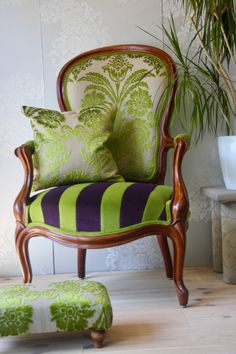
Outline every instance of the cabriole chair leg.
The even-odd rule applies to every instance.
[[[157,240],[159,244],[160,249],[163,257],[166,273],[167,278],[172,279],[173,277],[173,268],[171,256],[167,239],[167,236],[157,235]]]
[[[17,253],[20,263],[23,275],[23,282],[26,283],[31,283],[32,281],[32,271],[29,256],[28,247],[29,239],[25,237],[25,230],[20,231],[22,232],[16,232],[16,249]]]
[[[78,267],[78,277],[83,279],[84,277],[85,279],[85,271],[86,261],[86,257],[87,249],[82,249],[78,248],[77,256],[78,258],[77,257]]]
[[[182,307],[186,307],[188,303],[188,297],[189,293],[183,282],[183,275],[184,259],[185,255],[186,237],[186,233],[184,228],[175,228],[175,233],[172,238],[174,250],[174,263],[173,276],[176,288],[178,298],[180,306]]]

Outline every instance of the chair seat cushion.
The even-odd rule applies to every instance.
[[[101,284],[96,282],[84,280],[70,281],[54,282],[51,283],[43,282],[31,285],[21,284],[13,284],[5,286],[1,286],[0,291],[0,336],[4,336],[17,335],[31,333],[47,333],[59,331],[77,331],[90,329],[97,330],[104,330],[110,328],[112,323],[112,308],[106,288]]]
[[[170,211],[169,211],[172,188],[168,186],[145,183],[121,182],[98,182],[96,183],[85,183],[66,186],[61,186],[41,192],[31,198],[28,208],[28,226],[44,226],[56,231],[74,235],[93,236],[117,233],[152,223],[170,224]]]

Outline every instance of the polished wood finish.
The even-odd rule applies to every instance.
[[[180,137],[174,140],[169,134],[168,127],[171,113],[173,108],[174,96],[176,88],[176,81],[175,81],[168,100],[169,104],[164,114],[161,122],[160,143],[159,152],[157,157],[159,168],[154,183],[163,183],[166,170],[166,156],[168,149],[174,148],[173,167],[173,192],[170,207],[171,221],[170,225],[149,225],[130,230],[104,236],[98,236],[80,237],[62,234],[40,226],[28,227],[25,226],[25,210],[31,190],[33,174],[32,159],[33,150],[29,146],[23,145],[16,149],[16,154],[20,159],[24,167],[25,177],[22,189],[15,201],[14,210],[17,224],[16,233],[16,246],[22,270],[24,282],[31,282],[32,278],[32,274],[28,251],[28,243],[31,237],[43,236],[67,246],[78,248],[78,256],[79,276],[84,277],[85,273],[85,263],[86,249],[91,249],[111,247],[121,245],[143,237],[155,234],[158,238],[162,251],[166,268],[167,276],[171,276],[171,265],[170,254],[166,237],[170,238],[173,244],[173,277],[180,305],[185,307],[188,302],[188,291],[185,286],[183,280],[183,270],[186,242],[186,222],[189,205],[187,192],[184,183],[181,170],[183,157],[188,147],[187,141]],[[65,111],[66,107],[63,99],[62,84],[65,73],[69,66],[80,60],[93,55],[115,51],[132,51],[147,52],[158,56],[165,61],[169,69],[171,79],[175,80],[175,66],[171,58],[165,53],[159,49],[147,46],[131,45],[116,46],[99,49],[85,53],[77,57],[65,65],[58,76],[58,98],[61,109]]]
[[[85,278],[85,272],[86,258],[86,254],[87,250],[85,249],[78,248],[77,252],[78,252],[77,258],[78,264],[78,277],[82,279]]]
[[[92,330],[91,333],[91,337],[95,348],[102,348],[106,333],[105,330]]]
[[[29,199],[32,186],[33,178],[33,165],[32,158],[34,151],[31,146],[27,145],[23,145],[16,149],[15,150],[15,155],[21,160],[24,170],[24,182],[20,191],[16,198],[13,206],[13,210],[16,221],[19,224],[17,225],[20,229],[21,226],[24,227],[25,213],[26,209],[26,205]]]
[[[173,269],[171,256],[168,244],[167,237],[165,237],[161,235],[157,235],[157,240],[159,244],[160,249],[163,257],[166,273],[167,278],[172,279],[173,277]]]

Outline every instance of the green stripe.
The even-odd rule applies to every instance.
[[[30,219],[29,215],[30,217],[30,205],[26,205],[25,214],[25,223],[26,227],[28,223],[29,223]]]
[[[94,232],[76,231],[71,231],[64,229],[57,228],[47,224],[36,222],[32,222],[28,224],[28,227],[33,227],[38,226],[45,227],[56,232],[63,234],[68,234],[73,236],[82,237],[86,236],[91,237],[98,236],[96,237],[109,235],[112,234],[110,233],[119,235],[119,233],[123,233],[125,231],[137,230],[141,227],[153,225],[160,225],[158,224],[165,225],[169,225],[170,223],[170,218],[169,216],[167,221],[163,220],[153,221],[148,221],[122,228],[117,229],[112,231],[104,232],[105,231]],[[169,210],[168,212],[169,206],[169,202],[167,202],[167,215],[169,215]]]
[[[160,185],[162,186],[157,186],[150,194],[147,201],[142,220],[142,222],[147,221],[157,221],[159,218],[162,211],[165,206],[166,202],[170,199],[172,193],[172,189],[171,187]]]
[[[37,197],[32,203],[29,210],[30,217],[33,222],[37,222],[44,223],[44,217],[42,209],[41,202],[44,196],[47,194],[48,190],[47,191],[40,193]]]
[[[64,191],[60,199],[59,204],[59,206],[60,228],[72,231],[76,231],[76,202],[79,195],[81,191],[91,183],[83,183],[81,184],[77,184],[70,187]]]
[[[101,225],[101,232],[111,232],[120,228],[120,210],[122,198],[125,191],[129,186],[133,184],[133,182],[121,182],[119,183],[115,183],[108,187],[104,193],[102,198],[101,205],[100,215]]]

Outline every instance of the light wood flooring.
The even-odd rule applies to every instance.
[[[76,334],[35,335],[30,337],[17,337],[0,339],[0,353],[9,354],[78,354],[82,353],[133,354],[168,354],[193,354],[197,353],[206,354],[236,354],[236,285],[225,284],[222,279],[222,275],[215,273],[209,268],[185,268],[185,282],[190,292],[189,306],[185,308],[179,307],[173,283],[174,282],[165,278],[164,270],[153,270],[130,272],[89,273],[87,278],[104,284],[109,291],[114,311],[114,319],[112,328],[108,331],[104,349],[94,349],[88,333]],[[75,279],[76,275],[57,275],[53,276],[34,277],[34,281],[44,278],[50,278],[54,280]],[[21,278],[0,278],[0,283],[7,283],[20,282]]]

